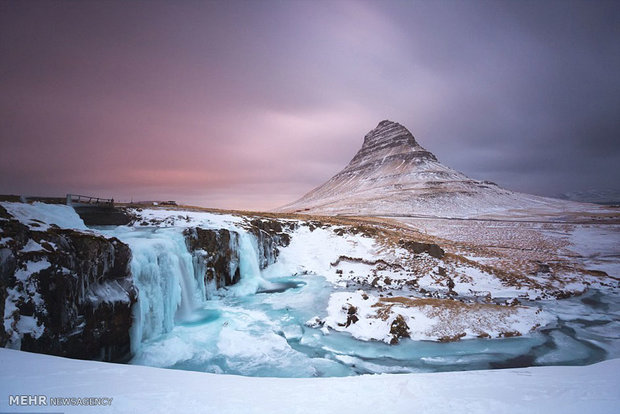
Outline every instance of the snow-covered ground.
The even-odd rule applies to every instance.
[[[88,230],[83,221],[71,206],[55,204],[48,204],[40,202],[35,202],[31,204],[14,202],[2,202],[0,205],[17,220],[27,225],[34,230],[43,231],[47,230],[51,224],[56,225],[61,228],[67,228],[79,230]]]
[[[526,335],[537,327],[547,325],[555,320],[553,316],[537,308],[517,306],[500,306],[489,304],[465,304],[460,301],[397,297],[381,298],[358,289],[358,292],[336,292],[331,295],[328,307],[328,316],[325,320],[325,325],[334,330],[350,332],[354,337],[364,340],[379,340],[389,343],[393,341],[394,335],[392,331],[398,331],[398,327],[392,328],[400,318],[401,322],[407,329],[407,335],[414,340],[454,340],[458,338],[499,337],[509,334],[516,335]],[[354,323],[349,324],[350,315],[355,315],[358,320]]]
[[[450,413],[565,413],[617,413],[620,406],[620,358],[582,367],[549,367],[423,374],[388,375],[369,375],[341,378],[301,379],[255,378],[73,360],[4,349],[0,349],[0,412],[124,413],[263,413],[267,414],[316,413]],[[100,402],[111,402],[110,406],[9,406],[9,397],[17,395],[44,396],[47,404],[54,398],[101,398]]]

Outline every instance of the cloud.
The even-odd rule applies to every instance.
[[[384,118],[407,125],[421,144],[436,154],[442,162],[476,178],[489,179],[513,189],[549,195],[563,191],[618,186],[620,87],[620,35],[617,23],[620,7],[612,2],[328,2],[251,2],[127,3],[113,1],[100,3],[0,3],[0,138],[0,192],[58,194],[71,191],[104,192],[117,198],[164,198],[229,208],[270,208],[295,199],[341,170],[360,147],[364,135]]]

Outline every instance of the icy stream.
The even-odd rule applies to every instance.
[[[179,228],[120,228],[105,231],[129,244],[133,252],[132,271],[140,291],[138,304],[134,308],[135,322],[131,333],[134,356],[132,364],[229,374],[287,377],[342,376],[372,373],[394,373],[463,370],[540,365],[580,365],[620,356],[620,300],[616,297],[604,296],[594,291],[580,297],[559,301],[536,303],[558,317],[558,323],[528,336],[502,339],[472,339],[450,343],[404,340],[398,345],[356,340],[348,334],[331,331],[327,334],[303,324],[314,316],[324,317],[330,294],[339,289],[318,275],[288,276],[265,279],[259,269],[256,239],[250,234],[239,230],[239,264],[241,283],[226,289],[215,290],[213,286],[205,286],[203,278],[186,246],[183,234]]]

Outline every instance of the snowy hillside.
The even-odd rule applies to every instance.
[[[376,216],[401,216],[416,215],[458,217],[468,217],[494,213],[505,213],[515,210],[528,210],[530,214],[597,210],[595,206],[513,192],[502,188],[491,182],[474,180],[440,163],[434,155],[419,145],[411,133],[403,125],[385,120],[365,136],[363,146],[345,168],[325,183],[306,194],[300,199],[277,210],[284,212],[298,212],[306,214]]]

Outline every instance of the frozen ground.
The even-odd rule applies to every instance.
[[[305,379],[253,378],[73,360],[4,349],[0,349],[0,411],[16,412],[117,413],[191,413],[195,412],[288,414],[295,413],[437,413],[563,413],[616,413],[620,404],[620,360],[616,359],[581,367],[551,367],[421,374],[387,375],[369,375],[341,378]],[[42,395],[48,400],[57,397],[78,398],[99,397],[112,398],[111,405],[95,407],[73,406],[9,406],[9,395]]]

